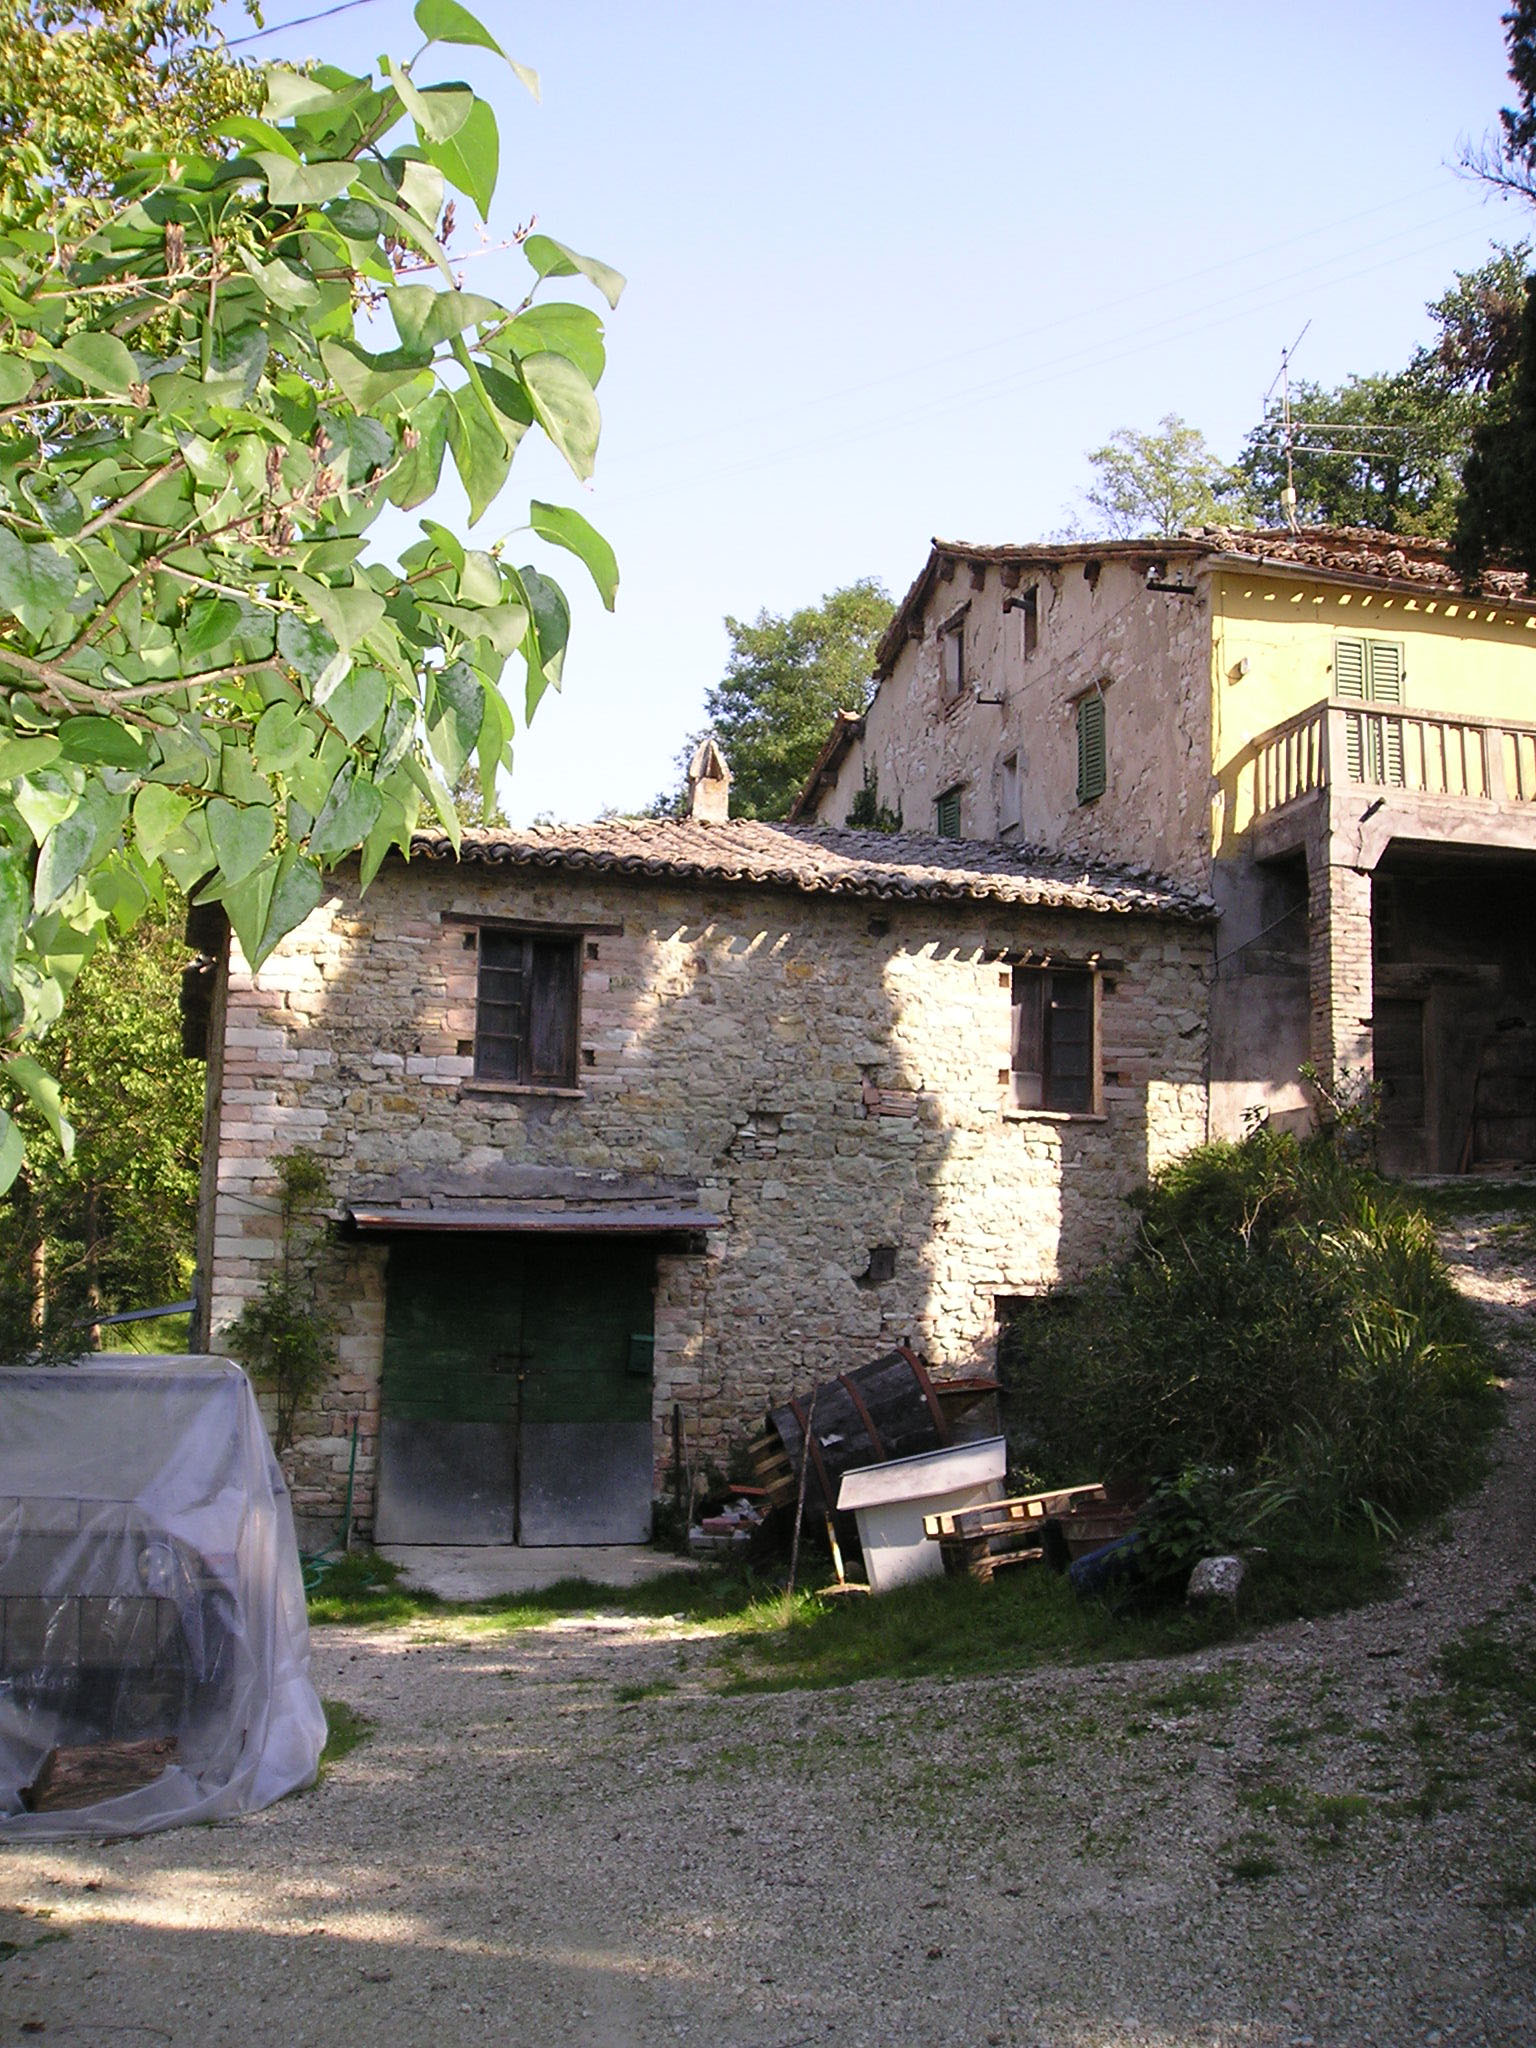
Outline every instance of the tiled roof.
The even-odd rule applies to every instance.
[[[1217,914],[1210,898],[1149,871],[1088,864],[1064,855],[999,843],[741,820],[727,822],[605,820],[590,824],[465,833],[460,856],[464,861],[517,868],[618,874],[709,883],[768,886],[806,894],[933,902],[979,901],[1205,921]],[[453,847],[443,834],[416,834],[412,856],[434,861],[453,860]]]
[[[1083,540],[1062,544],[979,544],[934,538],[926,564],[904,597],[875,651],[874,674],[881,679],[890,673],[906,639],[917,629],[944,565],[999,564],[1021,571],[1032,566],[1047,568],[1078,560],[1209,563],[1235,558],[1283,569],[1310,569],[1320,576],[1457,593],[1462,591],[1445,542],[1363,528],[1248,529],[1212,526],[1190,530],[1176,537],[1127,540]],[[1530,607],[1536,600],[1520,570],[1490,567],[1482,578],[1484,599]]]

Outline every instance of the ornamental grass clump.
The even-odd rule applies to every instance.
[[[1329,1142],[1258,1130],[1237,1143],[1207,1144],[1160,1172],[1145,1197],[1131,1255],[1072,1294],[1032,1306],[1009,1324],[1000,1353],[1013,1458],[1053,1483],[1104,1476],[1151,1488],[1196,1468],[1228,1474],[1227,1531],[1360,1526],[1379,1532],[1443,1506],[1473,1479],[1498,1404],[1489,1353],[1472,1310],[1454,1288],[1425,1219],[1374,1173],[1340,1158]]]

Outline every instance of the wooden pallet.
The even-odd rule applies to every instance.
[[[1137,1511],[1133,1507],[1109,1504],[1105,1485],[1096,1483],[925,1516],[925,1535],[939,1542],[946,1572],[990,1582],[999,1569],[1041,1561],[1046,1553],[1042,1537],[1046,1521],[1055,1522],[1073,1559],[1126,1534],[1135,1523]]]

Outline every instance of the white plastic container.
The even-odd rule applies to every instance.
[[[1006,1467],[1006,1439],[998,1436],[848,1471],[842,1477],[837,1507],[855,1514],[871,1591],[880,1594],[916,1580],[941,1575],[943,1568],[940,1546],[924,1537],[924,1516],[964,1508],[1001,1498]]]

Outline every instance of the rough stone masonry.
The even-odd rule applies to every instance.
[[[692,1445],[721,1460],[772,1399],[908,1338],[938,1370],[991,1368],[998,1297],[1033,1293],[1082,1273],[1113,1250],[1127,1223],[1122,1199],[1160,1163],[1206,1136],[1207,907],[1125,890],[1112,910],[1016,900],[930,898],[720,879],[488,861],[391,860],[363,896],[346,880],[252,977],[235,949],[213,1017],[200,1284],[212,1344],[278,1257],[275,1161],[301,1147],[325,1161],[337,1206],[392,1179],[456,1187],[513,1166],[696,1182],[701,1208],[724,1220],[691,1250],[659,1256],[655,1303],[654,1445],[661,1474],[673,1404],[681,1404]],[[576,1087],[538,1092],[477,1083],[474,926],[443,917],[506,916],[582,932]],[[321,1298],[335,1319],[338,1367],[288,1459],[299,1514],[336,1515],[345,1486],[352,1417],[359,1417],[356,1514],[369,1526],[378,1427],[387,1245],[337,1238],[327,1255]],[[1014,1109],[1010,1101],[1010,959],[1090,962],[1096,977],[1097,1108],[1080,1116]],[[677,834],[795,836],[778,827],[658,827]],[[867,842],[871,835],[804,833],[798,845]],[[891,841],[881,872],[903,854],[912,869],[912,842]],[[983,850],[947,844],[941,858],[956,864]]]

